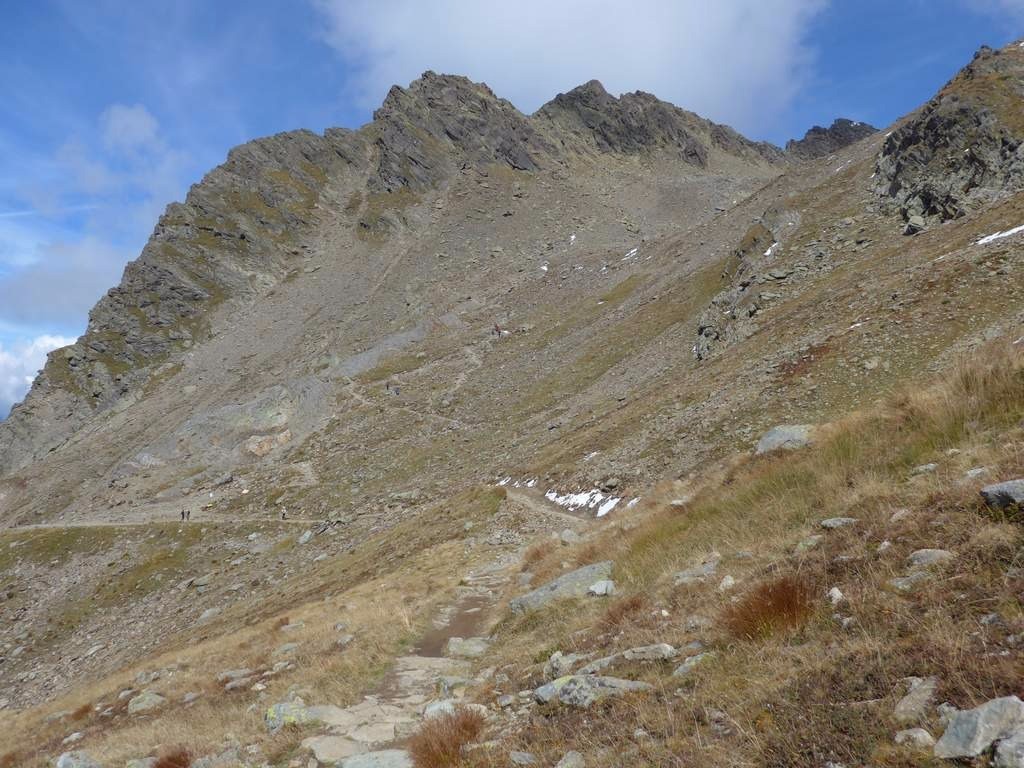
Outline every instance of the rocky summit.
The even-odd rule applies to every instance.
[[[431,72],[391,92],[359,130],[293,131],[242,144],[160,217],[144,250],[93,309],[83,336],[51,354],[27,396],[0,425],[0,706],[10,723],[0,736],[0,766],[182,768],[363,766],[886,765],[1024,764],[1022,561],[1024,370],[1024,42],[981,51],[927,103],[883,130],[842,118],[777,148],[641,92],[613,96],[592,80],[525,115],[480,82]]]

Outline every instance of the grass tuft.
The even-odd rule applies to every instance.
[[[165,750],[159,755],[153,768],[189,768],[192,764],[192,757],[189,751],[183,748],[177,747]]]
[[[794,575],[784,575],[759,584],[736,603],[729,605],[724,612],[724,625],[735,638],[750,640],[767,636],[781,630],[794,629],[805,624],[814,610],[813,591],[810,585]]]
[[[454,713],[427,720],[411,739],[408,748],[416,768],[445,768],[459,765],[462,760],[462,749],[478,738],[484,728],[484,718],[480,713],[459,706]]]

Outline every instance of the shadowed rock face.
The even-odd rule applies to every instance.
[[[877,132],[876,128],[866,123],[853,121],[845,118],[838,118],[828,128],[815,126],[808,130],[801,140],[790,140],[786,145],[786,153],[797,160],[807,160],[826,156]]]
[[[957,218],[987,202],[1024,187],[1024,116],[1020,111],[1020,100],[1024,92],[1024,48],[1014,45],[998,51],[983,47],[969,64],[930,101],[889,135],[876,161],[876,193],[893,202],[905,219],[915,216],[942,221]]]

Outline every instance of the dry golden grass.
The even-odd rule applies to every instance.
[[[459,706],[454,713],[444,715],[427,720],[409,741],[408,748],[416,768],[448,768],[462,764],[462,749],[477,739],[483,730],[485,719],[479,712]]]
[[[540,682],[540,667],[551,652],[588,650],[600,655],[651,642],[683,644],[697,637],[716,654],[678,684],[654,665],[637,665],[618,672],[655,684],[655,693],[578,712],[554,709],[486,755],[473,754],[472,765],[496,765],[509,749],[527,748],[543,762],[555,762],[568,748],[585,752],[588,766],[721,764],[819,767],[827,761],[888,766],[920,765],[919,756],[893,745],[893,706],[903,692],[902,677],[936,675],[942,680],[937,700],[968,708],[995,696],[1021,693],[1021,651],[1005,639],[1024,630],[1024,578],[1007,576],[1024,565],[1021,525],[984,507],[977,492],[980,484],[1024,475],[1024,356],[1010,344],[997,344],[960,363],[932,387],[896,393],[876,407],[831,424],[813,450],[726,462],[680,507],[666,503],[681,494],[670,485],[645,496],[645,518],[610,526],[593,540],[600,557],[613,559],[622,595],[609,605],[587,600],[503,622],[488,660],[525,686]],[[911,551],[937,547],[953,550],[957,558],[909,594],[892,589],[889,579],[907,574]],[[700,561],[713,549],[723,554],[717,579],[727,572],[738,580],[734,598],[716,591],[714,579],[699,587],[673,588],[672,572]],[[831,516],[857,517],[857,526],[825,533],[817,522]],[[699,615],[716,618],[709,630],[690,631],[686,619]],[[963,479],[965,470],[981,465],[991,468],[984,481]],[[820,545],[806,550],[795,546],[813,532],[826,534]],[[829,587],[839,586],[846,598],[834,608],[824,595]],[[914,477],[912,468],[927,461],[939,464],[937,472]],[[938,736],[943,726],[933,713],[922,725]],[[1002,619],[994,625],[981,624],[981,618],[996,611]],[[632,733],[639,726],[651,737],[637,740]],[[846,628],[833,614],[853,620]]]

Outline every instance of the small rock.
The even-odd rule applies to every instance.
[[[154,692],[146,690],[134,697],[128,702],[127,711],[130,715],[147,713],[160,708],[166,703],[166,699],[162,696]]]
[[[853,525],[859,521],[855,518],[849,517],[835,517],[822,520],[820,523],[821,527],[830,530],[832,530]]]
[[[920,570],[903,577],[894,577],[887,582],[891,587],[901,592],[911,592],[921,583],[930,579],[931,575],[926,571]]]
[[[504,709],[512,706],[516,703],[517,699],[516,697],[510,694],[503,694],[497,698],[497,704],[500,708]]]
[[[489,642],[486,638],[478,637],[465,638],[457,637],[453,637],[448,640],[445,652],[447,656],[454,658],[471,659],[478,658],[486,653],[489,646]]]
[[[568,546],[576,544],[581,541],[580,535],[571,529],[564,529],[559,535],[559,539],[562,545]]]
[[[827,595],[832,605],[836,606],[845,600],[845,597],[841,590],[837,587],[833,587],[829,590]]]
[[[75,751],[77,752],[67,752],[60,755],[55,762],[55,768],[103,768],[100,764],[85,752]]]
[[[1016,479],[986,486],[981,489],[980,493],[986,503],[991,507],[998,509],[1003,509],[1024,504],[1024,479]]]
[[[198,618],[197,623],[205,623],[211,620],[221,613],[219,608],[210,608],[205,610],[204,610]]]
[[[720,592],[725,592],[731,590],[735,586],[736,582],[735,578],[730,575],[726,575],[721,581],[716,589]]]
[[[241,669],[227,670],[219,674],[216,679],[218,683],[222,684],[243,678],[250,677],[254,674],[254,670],[246,668]]]
[[[909,557],[911,564],[916,567],[928,567],[947,562],[953,559],[955,556],[952,552],[942,549],[921,549],[913,552]]]
[[[698,565],[676,573],[674,579],[675,586],[683,586],[701,583],[714,574],[722,557],[717,553],[712,553]]]
[[[343,634],[335,640],[334,646],[339,649],[344,649],[349,645],[355,640],[355,636],[351,634]]]
[[[755,449],[755,455],[761,455],[778,450],[796,450],[812,444],[815,425],[808,425],[779,425],[772,428],[761,437]]]
[[[510,762],[514,765],[519,766],[528,766],[536,764],[536,758],[532,753],[519,751],[512,751],[509,755]]]
[[[311,530],[307,530],[301,534],[297,541],[298,545],[305,545],[311,540],[313,536],[313,532]]]
[[[381,750],[383,751],[364,753],[345,758],[338,763],[338,768],[413,768],[413,763],[410,754],[404,750]]]
[[[894,710],[894,716],[897,722],[907,724],[918,722],[925,717],[938,686],[938,678],[933,676],[925,678],[913,677],[904,678],[903,682],[907,685],[908,692],[900,699]]]
[[[585,768],[585,759],[581,753],[574,751],[570,751],[565,753],[556,765],[555,768]]]
[[[692,673],[694,669],[701,664],[715,657],[714,652],[708,651],[697,654],[686,659],[672,673],[672,677],[685,677]]]
[[[621,654],[622,658],[629,660],[649,661],[658,660],[668,660],[678,656],[678,650],[670,644],[664,643],[655,644],[628,649]]]
[[[69,745],[74,744],[80,741],[84,738],[84,734],[81,732],[74,732],[62,740],[62,745]]]
[[[938,469],[939,465],[936,463],[927,463],[925,464],[919,465],[913,468],[911,474],[915,476],[934,473]]]
[[[308,722],[312,719],[302,700],[292,700],[294,701],[276,703],[268,708],[264,714],[264,720],[269,732],[274,733],[286,725],[300,725]]]
[[[919,727],[897,732],[894,740],[897,745],[910,746],[919,749],[930,749],[935,745],[935,740],[929,732]]]
[[[925,219],[920,215],[911,215],[908,219],[904,227],[903,232],[904,235],[914,235],[923,231],[926,227]]]
[[[614,581],[607,579],[593,583],[587,590],[587,594],[591,596],[610,596],[614,594],[615,590],[615,586]]]

